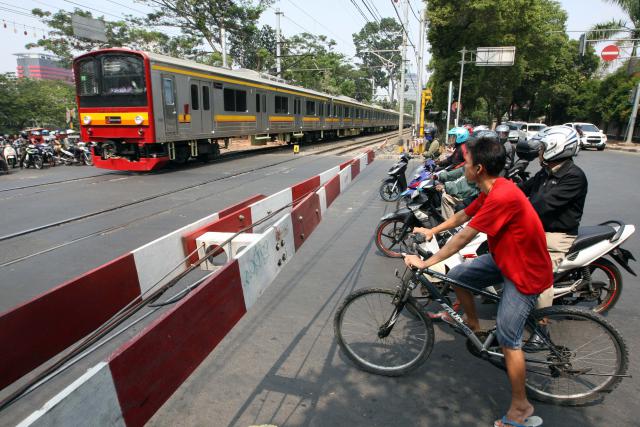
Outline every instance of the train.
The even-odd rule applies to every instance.
[[[336,96],[289,84],[279,78],[247,69],[235,70],[211,66],[149,52],[120,48],[109,48],[92,51],[77,57],[73,61],[81,140],[93,143],[95,167],[117,170],[148,171],[160,168],[170,162],[183,163],[193,158],[206,161],[219,155],[221,144],[228,144],[230,138],[249,137],[255,146],[277,139],[289,143],[298,143],[398,129],[399,113],[342,96]],[[408,115],[405,123],[411,123]]]

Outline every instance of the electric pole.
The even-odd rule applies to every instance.
[[[280,78],[282,77],[281,62],[281,35],[280,16],[283,15],[279,8],[276,11],[276,63],[277,77]]]
[[[407,51],[407,41],[408,37],[406,29],[408,25],[408,0],[404,0],[403,20],[405,21],[401,23],[403,27],[402,58],[400,87],[398,89],[398,96],[400,105],[399,112],[399,122],[398,145],[405,145],[402,137],[404,124],[404,102],[405,80],[405,75]]]
[[[221,37],[222,57],[222,65],[225,69],[226,68],[228,67],[227,62],[226,41],[226,32],[224,27],[220,28]]]
[[[415,129],[418,130],[420,125],[421,112],[419,107],[418,109],[418,105],[422,105],[421,100],[422,91],[423,83],[423,55],[424,47],[425,27],[426,21],[425,17],[426,9],[426,1],[425,4],[425,8],[420,13],[420,22],[418,58],[418,82],[416,96],[416,107],[414,123],[415,123]],[[418,137],[421,136],[417,132]]]
[[[633,106],[629,123],[629,126],[627,134],[626,143],[630,144],[632,141],[636,120],[640,98],[640,84],[639,82],[636,88]]]
[[[462,104],[461,101],[461,97],[463,78],[464,68],[466,53],[467,52],[466,47],[462,47],[464,48],[460,51],[462,55],[461,66],[461,71],[459,83],[459,87],[457,105],[456,111],[455,126],[459,126],[459,120],[460,112]]]

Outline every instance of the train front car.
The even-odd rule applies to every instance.
[[[82,141],[96,143],[94,150],[94,163],[97,167],[116,170],[147,171],[161,167],[169,161],[164,144],[156,144],[155,136],[149,59],[143,53],[124,49],[106,49],[79,56],[74,60],[77,100]]]

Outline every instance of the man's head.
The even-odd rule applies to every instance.
[[[478,182],[485,179],[498,177],[501,172],[504,168],[506,160],[506,155],[504,146],[498,140],[497,135],[493,132],[486,132],[475,138],[470,139],[467,144],[467,152],[465,156],[465,176],[469,182]]]

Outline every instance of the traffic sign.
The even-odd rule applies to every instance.
[[[612,61],[618,58],[620,52],[619,48],[615,45],[608,45],[602,50],[601,55],[602,59],[605,61]]]

